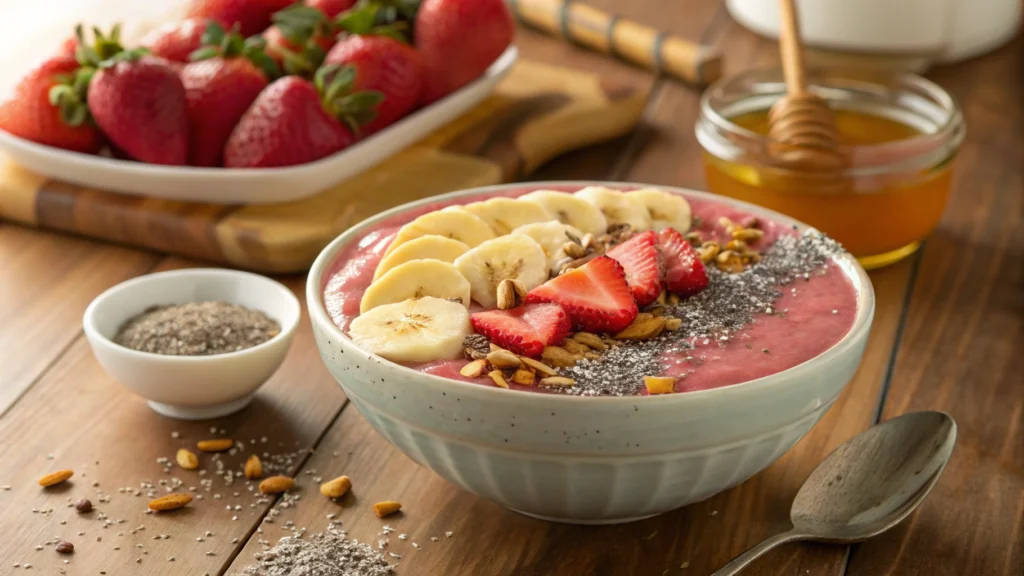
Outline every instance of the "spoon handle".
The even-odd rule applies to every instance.
[[[803,539],[806,536],[793,530],[772,536],[768,538],[741,554],[719,570],[712,574],[712,576],[732,576],[736,575],[756,559],[768,551],[782,544]]]

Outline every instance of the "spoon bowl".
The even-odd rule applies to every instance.
[[[804,540],[843,544],[859,542],[885,531],[902,521],[920,505],[940,477],[952,453],[956,438],[956,423],[950,416],[941,412],[928,411],[906,414],[875,426],[847,441],[830,454],[809,476],[799,490],[791,508],[792,530],[771,537],[746,552],[712,575],[729,576],[737,573],[759,556],[782,543]]]
[[[873,427],[838,447],[812,472],[798,492],[790,512],[794,529],[816,539],[844,543],[870,538],[898,523],[913,511],[928,494],[943,471],[955,445],[956,425],[952,418],[942,412],[916,412],[899,417]]]

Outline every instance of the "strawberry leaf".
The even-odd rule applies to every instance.
[[[261,37],[257,36],[246,39],[242,51],[243,56],[248,59],[263,72],[269,81],[273,81],[282,75],[281,69],[275,61],[265,53],[265,40]]]
[[[202,46],[219,46],[223,40],[226,33],[223,27],[215,21],[209,20],[206,28],[201,37],[201,41],[200,42]]]
[[[120,24],[114,25],[109,35],[105,35],[98,27],[92,27],[93,43],[86,42],[84,27],[81,23],[75,27],[75,35],[77,39],[77,46],[75,52],[75,59],[83,66],[97,66],[101,62],[109,59],[124,51],[124,47],[120,43]]]
[[[409,40],[405,32],[408,28],[408,23],[391,17],[382,17],[382,11],[387,8],[376,2],[361,3],[353,8],[339,14],[336,20],[336,26],[341,30],[349,34],[366,35],[378,35],[387,36],[407,44]]]
[[[218,56],[220,52],[218,48],[214,46],[209,46],[205,47],[199,48],[189,54],[189,60],[193,62],[205,60]]]
[[[345,11],[338,15],[336,22],[339,28],[352,34],[366,34],[375,26],[379,6],[372,4],[368,4],[363,6],[350,9]]]
[[[359,133],[360,127],[372,121],[377,116],[376,107],[385,98],[382,93],[375,91],[352,92],[357,70],[351,65],[340,66],[331,64],[320,68],[315,75],[314,84],[322,97],[322,104],[326,112],[340,121],[355,134]]]
[[[295,44],[304,44],[319,33],[327,35],[331,34],[330,23],[324,14],[320,10],[300,4],[296,4],[273,14],[272,19],[287,40]]]
[[[89,83],[96,69],[83,67],[76,70],[74,74],[64,75],[57,79],[57,83],[48,91],[48,99],[50,104],[58,108],[62,121],[69,126],[79,126],[91,120],[86,101]]]

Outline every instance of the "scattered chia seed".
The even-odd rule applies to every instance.
[[[167,355],[195,356],[220,354],[242,350],[262,344],[280,333],[280,324],[260,311],[238,305],[222,302],[199,302],[177,305],[155,306],[128,320],[122,325],[114,339],[115,343],[134,350]]]
[[[664,371],[659,358],[665,353],[681,353],[694,347],[692,342],[700,340],[706,345],[713,340],[724,346],[730,341],[734,333],[752,322],[756,315],[775,309],[774,303],[782,295],[781,288],[799,278],[808,279],[812,273],[824,273],[825,267],[833,257],[844,253],[843,248],[834,240],[815,230],[810,230],[799,236],[782,235],[763,255],[761,261],[741,273],[725,273],[712,266],[707,267],[709,284],[705,290],[672,306],[667,306],[664,314],[682,319],[682,329],[672,332],[666,331],[656,338],[644,341],[626,341],[594,360],[584,359],[571,368],[558,369],[559,373],[576,381],[576,385],[569,387],[547,387],[551,392],[587,396],[626,396],[638,394],[643,388],[643,376],[658,375]],[[784,317],[785,310],[774,312]]]
[[[276,546],[256,555],[257,563],[244,569],[243,574],[249,576],[392,576],[394,572],[381,553],[375,551],[369,546],[347,538],[344,532],[329,529],[325,532],[316,534],[309,538],[282,538]]]

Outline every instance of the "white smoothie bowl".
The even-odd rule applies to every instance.
[[[260,275],[227,269],[186,269],[145,275],[114,286],[97,297],[88,307],[83,318],[84,332],[99,363],[117,381],[146,400],[155,411],[168,417],[192,420],[214,418],[235,412],[247,406],[257,389],[278,369],[289,348],[301,317],[301,306],[294,294],[280,283]],[[153,306],[203,301],[223,301],[262,311],[281,325],[281,332],[266,342],[240,351],[208,356],[171,356],[133,350],[114,343],[113,338],[125,321]]]
[[[628,189],[641,186],[622,182],[528,182],[486,187],[431,198],[392,209],[351,228],[330,244],[315,261],[307,282],[307,303],[320,356],[361,414],[384,437],[410,458],[464,489],[522,513],[552,521],[589,524],[628,522],[661,513],[704,499],[740,483],[767,467],[797,442],[821,418],[853,376],[861,360],[873,317],[874,295],[868,276],[852,257],[838,258],[838,264],[856,289],[858,309],[850,332],[831,348],[803,364],[763,378],[715,389],[656,396],[614,397],[584,397],[523,392],[450,380],[407,368],[361,350],[331,321],[323,302],[323,287],[341,248],[360,239],[383,220],[425,204],[519,190],[548,189],[574,190],[591,184]],[[660,186],[666,190],[737,206],[758,216],[807,229],[801,224],[780,214],[753,205],[689,190]]]

